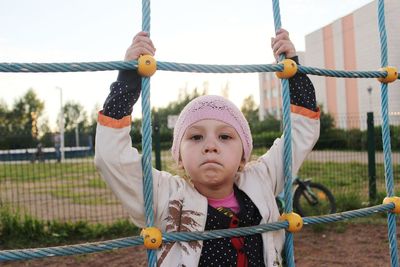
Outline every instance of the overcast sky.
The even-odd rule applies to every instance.
[[[14,0],[1,2],[0,13],[0,62],[84,62],[122,60],[134,34],[141,30],[141,1],[137,0]],[[198,0],[153,0],[151,4],[151,36],[157,49],[156,58],[161,61],[210,64],[253,64],[272,63],[273,59],[269,44],[274,31],[271,0]],[[102,104],[108,93],[109,84],[115,80],[118,71],[105,72],[24,74],[13,73],[9,74],[0,73],[0,97],[10,106],[30,88],[34,88],[40,99],[45,100],[46,116],[53,126],[60,106],[58,86],[63,90],[64,102],[71,100],[81,103],[89,113]],[[252,94],[258,103],[258,74],[193,74],[159,71],[153,76],[151,84],[151,102],[153,106],[165,106],[178,97],[179,89],[187,87],[191,91],[194,87],[203,88],[205,82],[209,83],[209,93],[220,94],[222,88],[228,83],[230,88],[229,96],[240,107],[243,99]],[[282,21],[282,26],[288,30],[297,50],[304,50],[305,46],[304,36],[372,1],[370,0],[284,0],[280,2]],[[134,113],[137,117],[140,113],[139,105]]]

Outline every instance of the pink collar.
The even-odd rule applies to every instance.
[[[233,212],[238,213],[240,209],[239,203],[238,202],[234,194],[234,191],[232,191],[232,193],[228,196],[222,199],[219,199],[207,198],[208,200],[208,204],[214,208],[224,207],[227,208],[231,209]]]

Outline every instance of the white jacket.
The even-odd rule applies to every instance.
[[[117,120],[99,114],[96,136],[96,147],[95,162],[100,174],[123,204],[138,227],[145,227],[145,218],[142,176],[141,156],[132,145],[129,133],[131,120],[130,116]],[[182,178],[163,171],[159,171],[153,168],[153,197],[155,226],[165,232],[190,231],[204,231],[206,221],[208,204],[206,197],[202,196],[194,187]],[[283,190],[283,139],[278,138],[268,152],[262,156],[258,160],[247,165],[237,177],[235,184],[249,196],[259,210],[262,217],[261,224],[276,222],[280,216],[274,197]],[[308,154],[312,149],[319,136],[319,112],[315,112],[296,106],[292,106],[292,145],[293,161],[292,172],[296,173]],[[193,241],[191,242],[177,242],[163,245],[161,249],[157,251],[158,266],[197,266],[202,250],[203,241]],[[284,230],[262,233],[265,266],[276,266],[276,261],[280,256],[284,241]]]

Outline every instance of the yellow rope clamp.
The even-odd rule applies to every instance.
[[[396,206],[395,207],[391,212],[398,214],[400,214],[400,197],[394,196],[392,197],[385,197],[383,201],[383,204],[387,204],[392,203]]]
[[[137,71],[140,76],[149,77],[153,75],[156,72],[157,68],[157,63],[155,59],[150,55],[143,55],[138,58],[138,67]]]
[[[279,220],[282,221],[288,221],[289,225],[290,226],[286,229],[290,232],[293,233],[299,232],[302,228],[303,224],[303,220],[301,216],[299,214],[292,212],[290,213],[284,213],[280,216]]]
[[[398,78],[398,72],[396,67],[390,66],[386,66],[388,67],[380,68],[379,71],[385,71],[387,72],[387,76],[382,78],[378,78],[378,80],[382,83],[390,83],[397,80]]]
[[[284,68],[282,72],[276,72],[276,76],[281,79],[286,79],[290,78],[296,74],[298,68],[296,62],[290,59],[284,59],[283,61],[279,62],[279,64],[283,64]]]
[[[144,242],[144,246],[148,249],[157,249],[161,246],[162,242],[162,233],[158,228],[154,227],[143,228],[140,234],[143,238]]]

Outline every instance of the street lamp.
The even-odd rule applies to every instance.
[[[367,90],[369,94],[369,112],[372,112],[373,111],[372,102],[372,91],[373,89],[370,85],[367,89]]]
[[[60,126],[59,124],[60,130],[60,144],[61,158],[61,162],[63,162],[65,158],[64,147],[64,118],[63,105],[63,101],[62,88],[57,86],[56,89],[60,90],[60,116],[59,121],[60,119]]]

